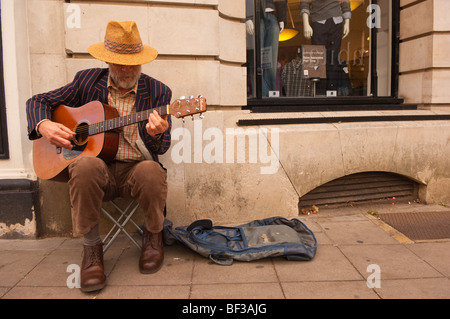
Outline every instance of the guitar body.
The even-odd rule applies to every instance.
[[[57,147],[51,144],[44,138],[40,138],[34,141],[33,146],[33,159],[34,169],[38,177],[43,179],[64,180],[68,180],[68,175],[67,168],[72,162],[81,157],[99,157],[107,162],[113,160],[118,150],[119,138],[119,133],[116,131],[109,131],[84,137],[81,133],[73,143],[73,150],[69,150]],[[68,107],[63,105],[56,108],[52,114],[52,121],[60,123],[78,133],[79,129],[88,125],[100,122],[117,117],[118,113],[115,109],[98,101],[94,101],[77,108]]]

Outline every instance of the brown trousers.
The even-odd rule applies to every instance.
[[[155,233],[162,231],[164,219],[164,211],[167,195],[167,172],[156,162],[152,161],[130,162],[115,162],[107,164],[101,159],[94,157],[81,157],[69,165],[69,184],[70,198],[73,209],[76,232],[84,235],[99,223],[102,203],[118,197],[136,199],[144,214],[144,224],[148,231]]]

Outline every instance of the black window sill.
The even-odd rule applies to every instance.
[[[318,97],[290,98],[282,97],[280,98],[270,98],[258,99],[254,98],[248,99],[247,105],[242,107],[243,110],[249,110],[253,113],[265,113],[288,112],[313,112],[336,111],[365,111],[370,110],[374,111],[379,110],[416,110],[418,105],[405,104],[403,99],[392,97]]]

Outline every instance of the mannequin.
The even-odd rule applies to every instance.
[[[303,19],[304,33],[305,38],[311,39],[313,45],[325,45],[327,53],[327,79],[326,83],[321,83],[318,87],[318,94],[325,94],[325,90],[338,90],[338,82],[339,74],[343,72],[343,68],[340,64],[339,57],[342,39],[348,36],[350,29],[351,9],[349,0],[301,0],[300,3],[301,14]]]
[[[303,13],[304,30],[304,34],[305,38],[310,39],[312,38],[313,34],[313,30],[309,23],[309,18],[307,13]],[[344,22],[343,30],[343,34],[342,39],[346,38],[348,35],[350,31],[350,19],[345,19]]]
[[[261,46],[263,59],[262,64],[263,75],[262,88],[262,96],[268,96],[270,91],[276,90],[276,76],[278,60],[279,35],[284,29],[286,20],[287,6],[287,0],[261,0]],[[255,33],[253,19],[253,0],[247,0],[247,13],[246,28],[249,36],[254,36]],[[253,74],[254,63],[253,62],[253,57],[250,53],[249,61],[250,67],[249,73]]]

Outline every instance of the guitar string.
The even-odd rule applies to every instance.
[[[103,128],[99,131],[107,131],[137,123],[147,119],[142,119],[138,120],[139,116],[146,116],[147,118],[154,109],[150,110],[145,110],[141,112],[134,113],[126,116],[114,118],[99,122],[82,126],[77,127],[72,129],[73,132],[79,134],[84,134],[89,133],[90,126],[91,127],[97,126],[97,130]],[[113,124],[114,128],[104,129],[104,128],[108,127],[108,122]],[[164,107],[157,107],[156,109],[161,112]],[[123,125],[123,123],[131,121],[133,123]],[[119,127],[115,122],[119,122]],[[134,121],[131,117],[135,116]]]
[[[168,104],[168,105],[161,106],[147,110],[142,111],[131,114],[126,116],[118,117],[99,122],[93,124],[89,124],[82,126],[78,126],[72,129],[73,132],[79,134],[89,134],[90,127],[97,126],[97,129],[94,129],[94,134],[97,134],[101,132],[105,132],[111,130],[122,127],[138,123],[143,121],[150,116],[150,112],[151,113],[155,110],[159,111],[159,113],[163,113],[162,111],[166,110],[165,115],[170,114],[170,112],[167,112],[167,108],[169,108],[173,105]],[[108,122],[114,124],[114,127],[106,129],[104,128],[108,126]],[[145,116],[144,119],[138,119],[139,116]],[[126,124],[122,124],[130,121],[131,119],[132,123]],[[112,122],[117,122],[118,119],[119,125]],[[134,121],[131,117],[135,116]],[[199,105],[198,100],[196,104]],[[101,128],[101,130],[97,130]]]

